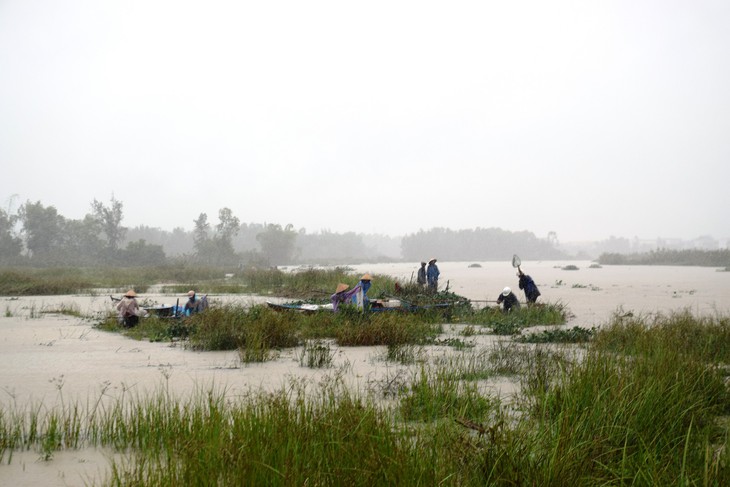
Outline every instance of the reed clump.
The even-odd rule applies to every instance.
[[[552,302],[550,303],[541,303],[529,306],[523,306],[506,313],[499,307],[487,307],[462,314],[458,317],[459,321],[491,328],[493,333],[497,335],[515,335],[525,328],[541,325],[545,326],[562,325],[573,315],[563,302]]]
[[[499,411],[499,400],[481,393],[474,382],[455,380],[452,371],[441,368],[429,369],[422,367],[400,397],[400,412],[403,418],[408,421],[433,421],[443,418],[455,418],[459,417],[476,418],[489,418],[494,411]]]

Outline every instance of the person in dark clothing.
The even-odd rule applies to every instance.
[[[528,305],[534,304],[538,298],[541,294],[533,280],[530,276],[523,273],[519,267],[518,268],[519,288],[524,291]]]
[[[426,267],[426,262],[421,262],[420,264],[421,266],[418,271],[417,278],[417,283],[422,287],[426,285],[427,284]]]
[[[187,316],[201,312],[208,307],[207,295],[203,296],[202,298],[198,298],[194,290],[190,290],[187,295],[188,295],[188,300],[185,304],[184,309],[184,314]]]
[[[509,312],[513,309],[519,309],[520,305],[519,300],[509,287],[505,287],[502,292],[499,296],[497,300],[497,304],[503,304],[503,310],[505,313]]]
[[[429,261],[428,266],[426,272],[428,287],[429,291],[437,292],[438,288],[438,281],[440,272],[436,263],[438,259],[434,258]]]

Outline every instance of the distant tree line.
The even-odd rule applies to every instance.
[[[39,201],[28,201],[21,205],[15,213],[0,209],[0,265],[67,266],[95,266],[102,265],[129,266],[169,264],[179,262],[204,265],[239,266],[244,265],[265,266],[304,263],[338,264],[356,261],[383,261],[398,258],[400,238],[352,233],[339,234],[327,231],[310,234],[304,229],[297,230],[290,224],[284,226],[271,223],[241,223],[229,208],[220,208],[216,222],[210,221],[206,213],[201,213],[193,222],[193,231],[176,228],[170,231],[144,226],[129,229],[123,226],[123,203],[113,197],[108,204],[93,199],[88,214],[81,220],[68,219],[58,213],[54,206],[45,206]],[[378,247],[387,249],[386,256]]]
[[[244,223],[228,208],[219,209],[216,221],[210,221],[206,213],[201,213],[193,222],[193,231],[176,228],[170,231],[144,226],[129,228],[123,226],[123,203],[112,196],[108,203],[92,200],[88,214],[81,220],[68,219],[59,214],[54,206],[45,206],[39,201],[27,201],[13,213],[0,208],[0,265],[65,266],[136,266],[186,263],[218,266],[312,264],[345,264],[355,262],[418,261],[436,257],[440,260],[508,260],[515,253],[526,259],[555,259],[567,257],[556,247],[557,238],[539,239],[529,232],[510,232],[495,228],[456,231],[438,228],[401,237],[324,231],[309,233],[290,224]]]
[[[598,263],[605,265],[678,265],[695,266],[730,267],[730,249],[713,250],[693,249],[685,249],[681,250],[669,249],[656,249],[648,252],[627,254],[613,253],[604,253],[599,256]]]
[[[533,233],[525,231],[517,232],[512,232],[496,228],[481,228],[461,230],[453,230],[442,228],[435,228],[430,230],[423,230],[403,237],[401,246],[403,258],[407,261],[427,260],[434,257],[446,261],[477,261],[510,260],[515,253],[523,259],[540,260],[562,259],[568,257],[554,245],[557,240],[553,232],[551,238],[543,239],[537,238]]]
[[[158,264],[165,261],[165,255],[161,246],[148,244],[143,240],[127,242],[126,248],[120,248],[125,238],[126,228],[121,225],[123,218],[123,203],[112,197],[109,205],[94,199],[90,205],[91,211],[81,220],[68,219],[58,213],[55,207],[43,205],[40,201],[34,202],[28,201],[20,206],[15,214],[0,209],[0,265],[27,265],[47,266],[58,265],[79,266],[104,264],[123,265],[132,262],[142,265]]]

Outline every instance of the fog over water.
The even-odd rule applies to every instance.
[[[0,207],[10,210],[29,200],[55,206],[66,218],[83,219],[93,199],[107,202],[112,195],[124,203],[124,225],[191,229],[196,216],[228,207],[244,222],[292,223],[297,229],[401,235],[435,227],[528,230],[543,238],[552,230],[562,242],[622,237],[691,239],[707,234],[724,241],[730,237],[727,215],[730,173],[730,4],[721,0],[581,2],[495,1],[376,1],[359,4],[331,0],[306,2],[171,1],[3,0],[0,13]]]

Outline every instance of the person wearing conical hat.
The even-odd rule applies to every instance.
[[[358,308],[362,310],[367,310],[369,306],[369,300],[367,296],[367,292],[370,287],[372,278],[370,274],[366,273],[360,278],[360,282],[352,289],[348,289],[349,287],[347,284],[343,283],[338,284],[335,293],[331,297],[331,301],[334,311],[337,311],[340,304],[349,303],[353,304]]]
[[[354,289],[358,290],[353,294],[352,300],[355,305],[361,310],[365,310],[369,309],[369,299],[367,293],[371,285],[372,277],[369,273],[365,273],[360,279],[358,286]]]
[[[428,287],[429,290],[433,292],[437,292],[438,286],[438,281],[440,272],[436,264],[437,260],[436,258],[432,258],[429,262],[428,267],[426,272]]]
[[[347,291],[349,287],[346,283],[339,283],[337,286],[334,294],[332,294],[330,299],[333,306],[333,310],[336,312],[338,309],[340,304],[347,302],[352,297]]]
[[[132,327],[137,325],[139,321],[139,316],[141,312],[139,305],[136,299],[136,295],[135,290],[131,289],[126,292],[121,300],[117,303],[116,307],[118,314],[118,319],[119,323],[126,327]]]

